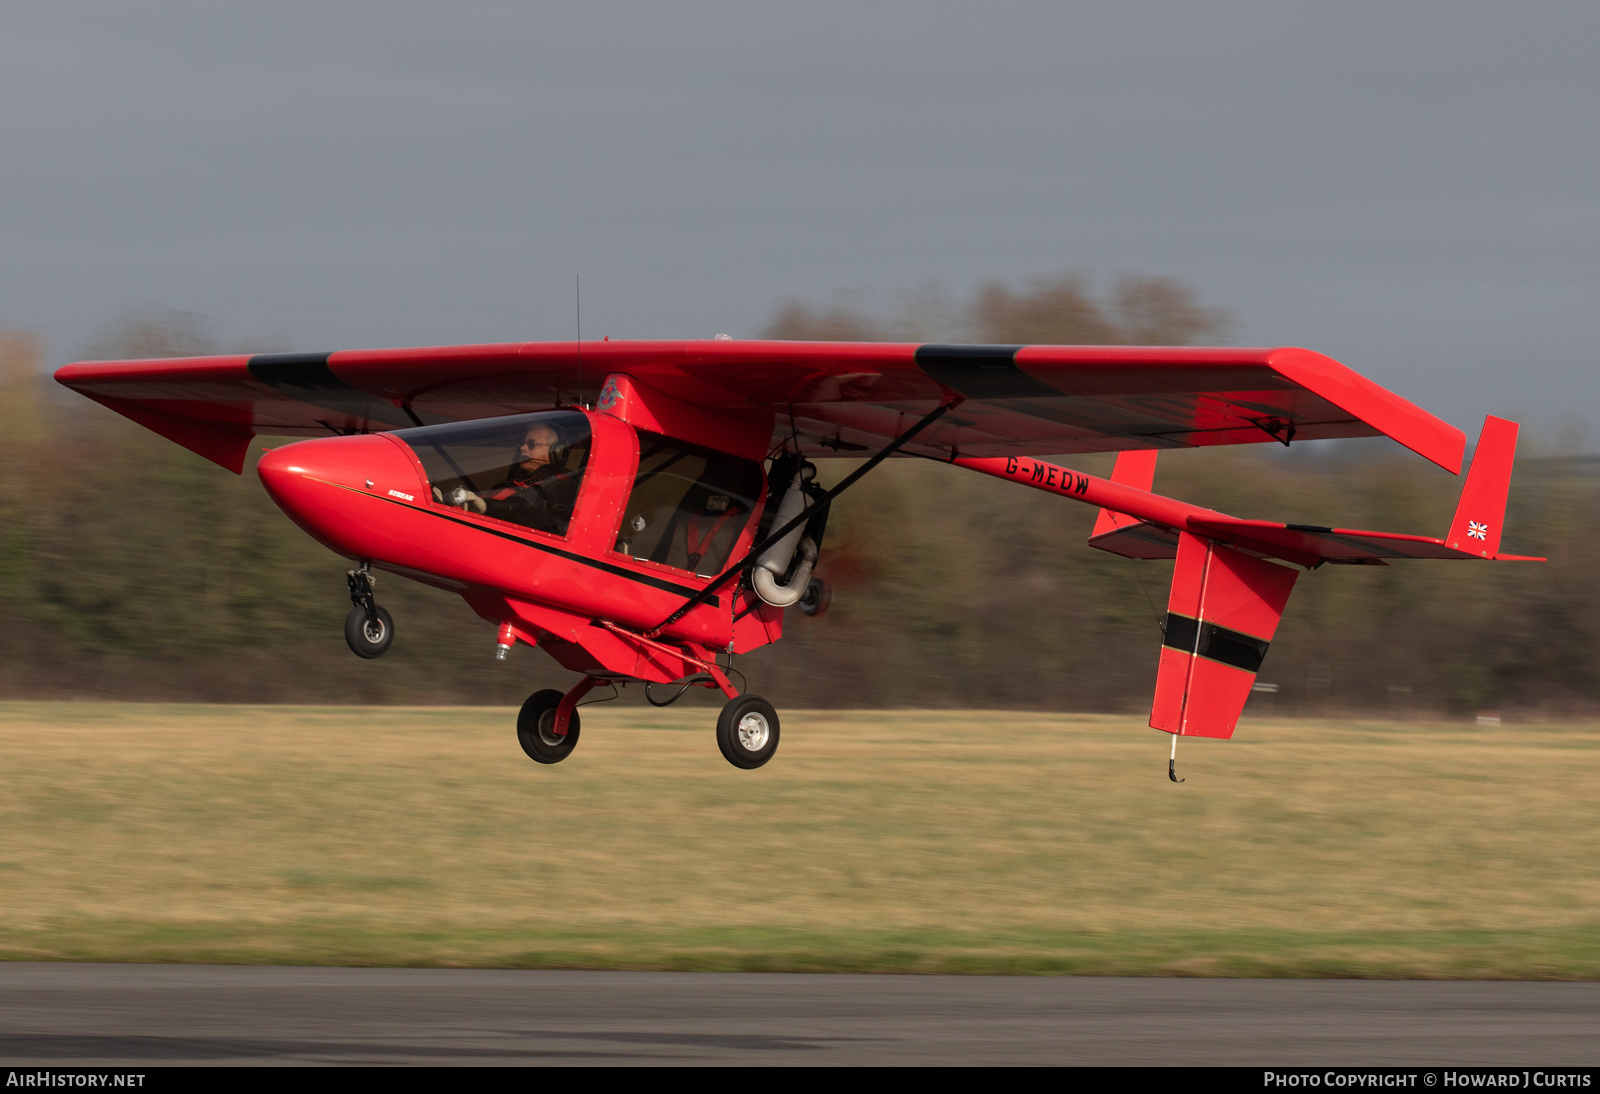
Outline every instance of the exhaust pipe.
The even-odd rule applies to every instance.
[[[818,556],[818,545],[809,537],[805,536],[806,524],[800,524],[758,557],[751,573],[752,586],[763,601],[773,606],[786,607],[797,603],[804,595]],[[813,503],[806,491],[806,484],[815,474],[815,468],[807,462],[797,470],[779,506],[772,525],[779,528],[796,518]],[[787,582],[780,583],[784,575],[788,574],[798,552],[799,560]]]
[[[783,571],[775,572],[759,565],[753,569],[751,574],[752,584],[758,596],[769,605],[787,607],[799,602],[806,593],[812,572],[818,557],[818,549],[812,538],[804,537],[798,545],[799,562],[788,582],[781,585],[777,582]]]

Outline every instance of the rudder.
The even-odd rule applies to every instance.
[[[1231,737],[1300,571],[1246,555],[1208,539],[1180,532],[1150,726],[1173,734],[1225,738]]]

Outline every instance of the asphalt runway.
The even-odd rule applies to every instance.
[[[1142,1064],[1512,1066],[1600,1064],[1600,983],[1142,979],[665,973],[2,963],[0,967],[0,1065],[343,1064]]]

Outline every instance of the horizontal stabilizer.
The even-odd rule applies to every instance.
[[[1196,535],[1180,533],[1150,726],[1179,735],[1229,738],[1233,733],[1299,572],[1237,551]]]
[[[1164,526],[1123,518],[1123,526],[1089,538],[1089,546],[1134,559],[1171,559],[1175,557],[1178,543],[1177,534]]]
[[[1177,535],[1169,529],[1105,508],[1100,508],[1088,545],[1110,552],[1137,559],[1169,559],[1175,557],[1177,546]],[[1149,493],[1152,489],[1157,450],[1126,450],[1118,455],[1111,477],[1111,482]]]
[[[1506,561],[1545,561],[1534,557],[1498,553],[1518,431],[1517,423],[1487,416],[1451,527],[1445,539],[1405,534],[1241,519],[1220,514],[1191,517],[1187,523],[1189,530],[1247,552],[1310,567],[1324,563],[1383,565],[1387,559],[1458,559],[1485,558]]]

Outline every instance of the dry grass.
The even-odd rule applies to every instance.
[[[1177,974],[1600,977],[1600,865],[1591,847],[1599,819],[1600,737],[1592,727],[1248,721],[1234,742],[1180,742],[1181,787],[1165,781],[1166,738],[1130,718],[975,712],[789,713],[780,756],[761,772],[737,772],[716,754],[708,709],[663,712],[621,705],[586,708],[583,743],[567,763],[543,768],[521,757],[505,710],[446,708],[272,708],[0,703],[0,957],[119,960],[1104,972]]]

